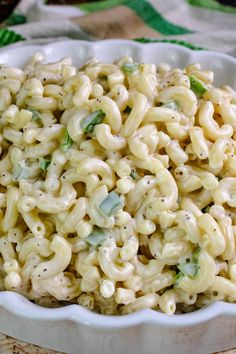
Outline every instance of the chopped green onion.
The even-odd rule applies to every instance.
[[[25,165],[25,161],[22,161],[18,163],[14,171],[13,172],[13,179],[16,181],[23,179],[26,179],[30,176],[31,172],[31,168]]]
[[[138,177],[138,173],[134,170],[132,170],[130,174],[130,177],[134,180]]]
[[[177,272],[175,276],[174,277],[174,287],[178,287],[179,284],[182,279],[183,279],[184,275],[181,271],[178,273]]]
[[[96,228],[96,229],[92,231],[92,232],[85,240],[91,245],[96,247],[97,246],[104,242],[110,235],[110,234],[107,230],[103,229]]]
[[[197,263],[198,263],[200,253],[201,249],[199,246],[194,252],[193,254],[192,261],[192,262]]]
[[[190,262],[185,262],[181,263],[177,266],[181,273],[190,277],[193,278],[197,275],[199,268],[198,262],[201,249],[198,247],[194,252],[192,257],[192,261]]]
[[[33,116],[32,114],[32,121],[37,121],[41,120],[41,115],[38,111],[28,108],[28,111],[32,112]]]
[[[73,144],[73,141],[70,136],[67,129],[65,128],[63,140],[60,146],[63,151],[66,151],[70,149]]]
[[[51,161],[50,159],[40,158],[39,161],[39,166],[41,170],[46,171],[47,171],[49,164],[50,166]]]
[[[177,101],[173,100],[174,101],[168,101],[164,103],[162,103],[162,107],[168,108],[174,110],[174,111],[178,111],[179,109],[179,105]]]
[[[124,113],[130,113],[132,109],[131,107],[127,106],[126,107],[123,112]]]
[[[101,110],[97,110],[95,111],[83,119],[81,123],[81,127],[83,131],[83,132],[88,133],[92,133],[94,130],[95,125],[102,123],[103,119],[104,121],[105,113]]]
[[[127,73],[132,73],[138,69],[138,64],[136,63],[124,63],[121,68],[121,69]]]
[[[201,249],[199,247],[193,252],[192,262],[187,262],[181,263],[176,267],[181,271],[175,275],[174,280],[174,287],[178,287],[179,282],[181,281],[183,277],[187,275],[188,276],[191,278],[197,277],[196,276],[199,270],[199,267],[198,262]]]
[[[190,75],[189,77],[190,81],[191,89],[198,97],[202,97],[205,93],[206,92],[208,91],[203,82],[195,77],[194,75]]]
[[[199,268],[198,264],[196,263],[183,263],[178,265],[178,269],[185,275],[189,276],[189,277],[193,278],[197,275]]]
[[[121,199],[117,193],[113,191],[114,192],[110,192],[108,195],[102,202],[99,206],[99,209],[102,214],[108,217],[113,215],[114,214],[120,209],[123,207],[123,203]]]

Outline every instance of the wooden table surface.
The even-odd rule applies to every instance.
[[[35,345],[28,344],[26,343],[1,334],[0,335],[0,354],[63,354],[63,353],[50,350],[39,347]],[[231,349],[233,350],[226,351],[219,353],[213,353],[216,354],[236,354],[236,349]]]

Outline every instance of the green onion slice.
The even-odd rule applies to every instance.
[[[95,125],[102,123],[105,117],[105,113],[101,110],[97,110],[95,111],[83,119],[81,123],[81,127],[84,133],[92,133],[94,130]]]
[[[178,273],[177,272],[174,278],[174,287],[178,287],[179,284],[182,279],[183,279],[184,275],[181,271]]]
[[[33,116],[32,114],[32,121],[40,121],[41,119],[41,114],[37,111],[33,109],[28,108],[28,111],[32,112]]]
[[[41,170],[46,171],[47,171],[48,168],[51,162],[51,160],[49,159],[44,158],[40,158],[39,161],[39,166]]]
[[[121,68],[124,72],[128,73],[132,73],[136,71],[138,68],[138,64],[136,63],[124,63]]]
[[[178,265],[178,269],[185,275],[189,276],[189,277],[193,278],[197,275],[199,268],[199,267],[197,263],[192,263],[192,262],[190,263],[183,263]]]
[[[178,111],[179,109],[179,105],[177,101],[173,100],[172,101],[168,101],[164,103],[162,103],[162,107],[168,108],[174,110],[174,111]]]
[[[198,263],[199,257],[201,250],[201,248],[199,247],[194,251],[192,260],[194,263]]]
[[[179,282],[181,281],[183,277],[187,275],[188,276],[191,278],[195,278],[196,277],[199,270],[199,267],[198,262],[201,249],[199,248],[198,248],[193,252],[192,262],[185,262],[181,263],[176,267],[181,271],[175,275],[174,280],[174,287],[178,287]]]
[[[117,193],[113,191],[114,192],[110,192],[108,195],[102,202],[99,206],[99,209],[102,214],[108,217],[112,216],[114,214],[120,209],[123,207],[123,203],[121,199]]]
[[[70,136],[68,132],[67,128],[65,128],[63,140],[60,146],[63,151],[66,151],[70,149],[73,144],[73,141]]]
[[[205,93],[206,92],[208,91],[206,87],[202,81],[198,79],[193,75],[190,75],[189,77],[190,81],[191,89],[198,97],[202,97]]]
[[[110,234],[107,230],[98,228],[92,231],[92,232],[85,240],[91,245],[95,247],[102,244],[110,235]]]
[[[30,176],[31,172],[31,168],[25,165],[25,161],[22,161],[18,163],[14,171],[13,172],[13,179],[16,181],[23,179],[26,179]]]

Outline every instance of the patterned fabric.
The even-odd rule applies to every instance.
[[[219,50],[236,56],[236,0],[170,0],[166,1],[156,0],[109,0],[97,1],[75,5],[52,5],[42,0],[21,0],[18,6],[5,22],[0,27],[0,47],[24,40],[30,43],[43,43],[68,38],[92,40],[110,38],[125,38],[137,40],[144,43],[152,41],[159,42],[171,42],[186,46],[193,49],[206,49]]]

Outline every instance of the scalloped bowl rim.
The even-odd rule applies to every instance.
[[[0,306],[16,316],[41,321],[45,320],[52,321],[58,321],[67,320],[82,325],[104,329],[115,329],[132,327],[143,324],[152,324],[160,327],[179,328],[185,328],[202,324],[219,316],[236,317],[236,304],[232,304],[221,301],[216,301],[200,309],[190,313],[174,315],[169,315],[150,309],[144,309],[128,315],[112,316],[98,314],[76,304],[68,305],[58,308],[48,308],[37,305],[31,302],[23,296],[15,292],[9,291],[0,291]],[[179,53],[188,55],[192,60],[196,55],[198,60],[204,59],[204,55],[225,60],[236,68],[236,59],[226,54],[214,51],[202,50],[194,50],[171,43],[146,43],[144,44],[132,41],[120,39],[109,39],[107,40],[91,42],[83,40],[65,40],[45,45],[35,45],[25,44],[20,46],[16,44],[0,49],[0,63],[2,54],[7,53],[11,54],[17,52],[27,49],[33,52],[40,51],[44,53],[47,58],[47,53],[52,51],[56,47],[64,47],[79,45],[84,45],[88,48],[93,49],[97,46],[108,45],[124,45],[128,48],[133,48],[145,52],[144,48],[158,47],[162,50],[168,49],[172,49]],[[61,57],[68,56],[64,51]]]

